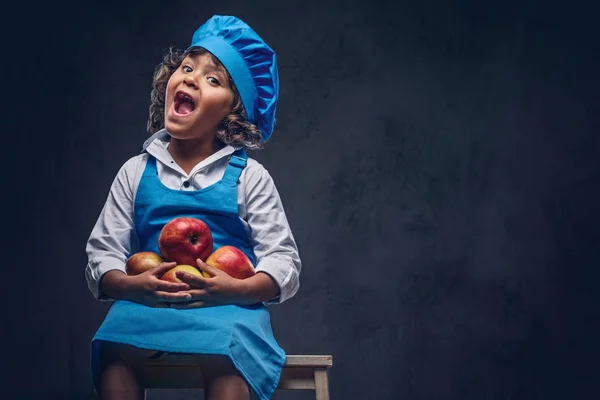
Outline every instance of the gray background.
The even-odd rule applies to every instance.
[[[333,399],[584,399],[599,397],[598,369],[599,299],[597,288],[599,252],[598,84],[597,7],[593,2],[473,1],[308,1],[239,1],[173,2],[16,3],[3,27],[4,139],[3,249],[3,369],[0,390],[3,399],[87,399],[93,396],[88,361],[88,344],[109,306],[94,300],[84,281],[85,244],[120,165],[138,152],[147,135],[145,128],[153,69],[167,46],[186,47],[195,28],[215,13],[236,15],[250,24],[278,53],[281,86],[276,130],[266,150],[252,154],[270,171],[278,187],[304,262],[299,293],[290,301],[271,308],[275,333],[282,347],[291,354],[333,354],[330,382]],[[153,392],[151,399],[199,399],[199,393]],[[310,394],[283,393],[277,399],[310,399]]]

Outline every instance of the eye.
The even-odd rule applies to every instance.
[[[212,83],[218,85],[220,85],[220,82],[214,77],[208,77],[207,79]]]
[[[189,73],[193,71],[193,69],[189,66],[188,65],[184,65],[182,68],[183,71],[187,73]]]

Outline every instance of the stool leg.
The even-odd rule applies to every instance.
[[[328,372],[326,368],[318,368],[314,370],[315,388],[316,396],[316,400],[329,400],[328,376]]]

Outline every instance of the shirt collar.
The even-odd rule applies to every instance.
[[[155,133],[143,143],[142,152],[147,152],[151,154],[156,158],[166,164],[168,164],[168,160],[171,156],[168,152],[167,148],[170,137],[167,131],[163,128]],[[226,145],[226,146],[210,156],[197,165],[191,173],[192,174],[196,171],[222,158],[230,155],[239,149],[230,145]]]
[[[163,142],[165,142],[169,141],[169,136],[167,131],[163,128],[155,133],[143,143],[142,150],[142,152],[146,151],[148,146],[155,140],[157,139]]]

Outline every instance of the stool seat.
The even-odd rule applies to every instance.
[[[141,385],[147,389],[203,389],[202,375],[199,367],[194,361],[195,355],[171,353],[163,357],[156,359],[149,359],[145,361],[140,370]],[[328,369],[332,367],[332,355],[287,355],[278,386],[276,390],[315,390],[316,400],[329,400],[328,375]]]

